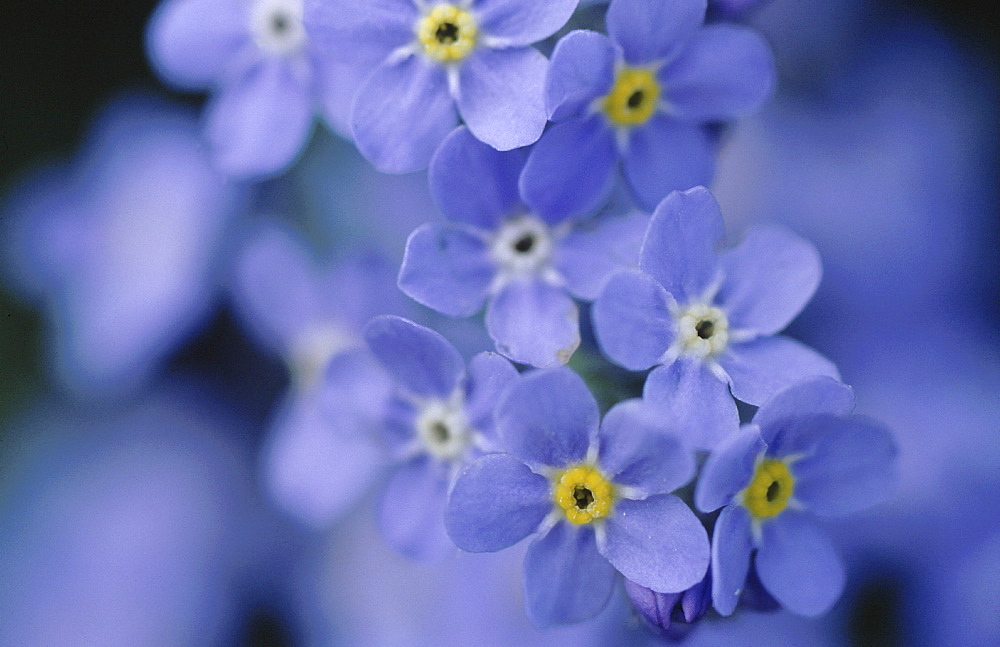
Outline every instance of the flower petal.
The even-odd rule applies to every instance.
[[[545,87],[545,104],[550,120],[557,121],[584,112],[594,99],[606,95],[611,89],[614,79],[615,49],[610,40],[602,34],[586,30],[577,30],[571,32],[559,40],[552,54]]]
[[[459,93],[456,98],[460,114],[474,136],[498,150],[504,151],[532,144],[538,140],[547,121],[543,95],[545,78],[548,65],[547,59],[537,50],[529,47],[506,50],[481,49],[464,61],[459,70]]]
[[[489,454],[479,458],[464,469],[457,479],[450,495],[444,519],[449,535],[458,547],[468,552],[494,552],[510,546],[536,531],[553,506],[550,492],[551,486],[546,478],[533,472],[522,462],[510,454]]]
[[[523,199],[533,211],[551,224],[573,217],[581,216],[594,212],[608,196],[613,186],[618,155],[613,132],[606,124],[601,114],[587,117],[570,118],[549,128],[532,148],[520,179],[520,189]]]
[[[476,313],[481,309],[496,271],[482,238],[459,226],[441,223],[426,223],[414,231],[408,239],[398,281],[399,288],[408,296],[423,305],[450,316],[465,317]]]
[[[579,0],[548,0],[541,2],[534,0],[474,0],[473,7],[483,32],[492,38],[501,40],[504,46],[526,46],[547,38],[565,25],[576,8]]]
[[[447,398],[455,389],[464,375],[464,361],[456,349],[438,333],[434,331],[397,316],[384,315],[373,318],[364,329],[363,336],[376,357],[396,380],[414,394],[427,397]]]
[[[658,367],[647,378],[644,388],[644,399],[670,419],[675,430],[690,447],[697,449],[711,449],[723,439],[736,432],[739,426],[739,417],[735,402],[730,394],[728,385],[713,374],[703,361],[682,357],[670,365]]]
[[[737,25],[715,24],[699,30],[676,59],[661,69],[658,75],[665,87],[671,115],[682,120],[697,123],[730,119],[757,110],[772,94],[776,84],[776,72],[774,58],[766,41],[756,30]]]
[[[250,39],[248,31],[249,16],[243,3],[232,0],[173,0],[161,3],[150,20],[146,35],[148,55],[157,72],[171,84],[188,89],[206,88],[220,78],[227,64],[244,44],[248,44]]]
[[[633,128],[629,136],[628,147],[623,156],[623,170],[625,178],[640,205],[647,209],[653,209],[669,192],[708,184],[714,175],[716,147],[708,133],[701,127],[674,119],[662,114],[655,114],[645,126]]]
[[[750,404],[759,405],[781,390],[807,378],[825,375],[839,380],[839,372],[834,364],[820,354],[797,341],[783,336],[759,337],[749,342],[731,345],[718,361],[728,374],[733,395],[740,400]]]
[[[217,165],[228,174],[240,177],[253,177],[277,173],[292,163],[305,145],[313,123],[313,102],[312,93],[305,80],[298,78],[292,67],[279,60],[263,60],[243,77],[219,89],[206,108],[205,122],[206,136],[211,144]]]
[[[609,6],[606,19],[608,34],[624,51],[626,61],[631,64],[644,64],[669,57],[689,39],[695,35],[704,21],[707,5],[707,0],[673,0],[666,2],[643,0],[616,0]]]
[[[420,561],[435,561],[449,556],[455,552],[455,546],[445,530],[444,519],[449,480],[446,466],[425,455],[401,465],[389,480],[380,505],[378,517],[379,529],[386,540],[393,548],[409,558]]]
[[[714,448],[703,466],[697,482],[694,499],[697,509],[704,513],[708,513],[731,503],[734,496],[748,485],[755,472],[757,458],[766,451],[766,445],[760,436],[759,429],[754,425],[746,425],[736,433],[723,440]]]
[[[599,418],[598,405],[583,380],[572,370],[563,367],[527,373],[501,398],[496,414],[498,435],[507,450],[530,465],[561,467],[582,460],[598,430]]]
[[[720,254],[720,260],[725,276],[717,300],[726,310],[730,327],[768,335],[779,332],[801,311],[811,298],[819,284],[822,272],[819,254],[812,244],[784,228],[776,226],[750,228],[741,244]]]
[[[314,67],[318,89],[319,109],[327,125],[336,133],[346,140],[351,141],[351,112],[354,98],[358,90],[367,79],[371,69],[354,65],[325,60],[315,62]]]
[[[849,413],[853,410],[855,402],[853,391],[850,387],[830,377],[815,377],[787,387],[770,398],[760,407],[754,416],[753,420],[768,440],[782,419],[812,414],[822,414],[841,415]]]
[[[357,92],[352,111],[352,132],[359,150],[378,170],[388,173],[406,173],[426,168],[438,146],[457,124],[458,118],[453,101],[448,91],[444,68],[419,56],[410,56],[400,61],[389,61],[377,67]]]
[[[810,435],[816,439],[811,454],[791,464],[795,481],[793,497],[811,512],[825,516],[839,516],[860,511],[885,501],[892,495],[897,478],[895,462],[898,451],[888,430],[880,423],[862,416],[849,416],[844,418],[823,416],[815,419],[809,430]]]
[[[638,584],[662,593],[679,592],[696,584],[705,576],[709,563],[710,550],[707,534],[701,523],[687,505],[674,495],[662,494],[638,501],[618,498],[606,522],[606,541],[599,548],[604,556],[627,578]]]
[[[797,614],[809,617],[819,616],[831,608],[842,592],[845,581],[845,569],[841,558],[826,532],[805,514],[787,510],[762,526],[762,540],[756,556],[756,565],[759,577],[767,591],[787,609]]]
[[[712,283],[718,270],[718,262],[714,247],[724,233],[722,216],[717,201],[705,187],[696,187],[683,192],[674,192],[667,196],[654,211],[640,254],[640,268],[654,278],[681,304],[700,299],[704,290]]]
[[[531,544],[524,560],[524,583],[526,611],[531,622],[538,628],[583,621],[596,615],[606,606],[614,587],[616,573],[614,567],[598,552],[593,530],[588,527],[580,528],[564,522],[555,525],[548,533]]]
[[[518,380],[520,375],[510,361],[496,353],[484,352],[478,354],[471,359],[468,366],[468,383],[465,410],[471,424],[480,432],[488,436],[495,436],[494,412],[502,394]]]
[[[518,178],[526,160],[527,151],[521,150],[501,152],[480,141],[464,126],[452,132],[443,142],[431,161],[428,178],[432,195],[438,206],[448,219],[469,224],[487,230],[494,230],[503,219],[511,215],[519,205]]]
[[[384,61],[391,52],[412,42],[414,38],[414,27],[420,16],[412,0],[339,0],[333,3],[322,0],[306,0],[303,21],[311,42],[332,60],[374,66]]]
[[[670,433],[670,423],[654,413],[640,398],[620,402],[609,410],[602,421],[599,433],[599,465],[615,484],[625,485],[638,490],[645,496],[671,492],[690,481],[695,472],[695,464],[692,452]]]
[[[505,286],[489,303],[486,315],[487,329],[499,352],[514,361],[542,368],[557,366],[567,362],[580,344],[578,312],[577,306],[563,290],[541,281],[529,279],[515,281]]]
[[[712,597],[714,609],[725,617],[731,615],[734,611],[745,584],[750,565],[752,542],[749,513],[742,505],[729,505],[723,509],[716,521],[712,539]]]
[[[370,439],[347,433],[341,433],[337,419],[329,417],[312,397],[301,396],[284,406],[271,432],[271,439],[265,452],[265,477],[271,496],[281,508],[291,513],[297,518],[319,529],[326,527],[360,500],[366,493],[386,459]]]
[[[636,212],[625,215],[602,215],[588,221],[575,228],[560,241],[553,260],[553,265],[565,280],[566,287],[575,297],[586,300],[595,300],[610,275],[617,270],[637,266],[640,247],[650,218],[644,214]]]
[[[669,310],[673,298],[651,277],[639,271],[623,271],[615,274],[607,281],[600,295],[594,303],[591,311],[596,337],[603,353],[614,362],[630,370],[645,370],[658,363],[675,338],[675,322]]]

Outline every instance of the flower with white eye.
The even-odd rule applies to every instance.
[[[632,371],[653,368],[645,383],[644,398],[684,429],[690,443],[706,450],[738,429],[739,419],[734,398],[756,406],[781,389],[801,379],[821,375],[840,377],[835,366],[821,355],[794,340],[778,335],[808,302],[819,283],[821,269],[818,254],[811,244],[786,230],[773,226],[752,228],[738,246],[718,253],[716,247],[724,232],[720,208],[706,188],[700,187],[672,193],[660,203],[650,220],[636,271],[620,272],[608,279],[592,310],[595,332],[602,350],[612,361]]]
[[[256,0],[250,11],[251,29],[255,43],[264,51],[278,55],[291,56],[301,51],[308,41],[303,22],[303,0]]]

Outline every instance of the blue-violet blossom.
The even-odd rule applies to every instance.
[[[712,596],[715,609],[723,615],[732,614],[743,588],[753,551],[757,573],[765,590],[787,609],[800,615],[815,616],[826,612],[841,594],[845,579],[844,564],[829,537],[814,517],[836,517],[863,510],[887,499],[894,487],[896,448],[888,431],[880,424],[864,416],[848,415],[854,404],[852,389],[830,378],[817,377],[784,389],[761,406],[750,423],[719,445],[707,459],[697,484],[694,500],[698,509],[706,513],[723,507],[715,525],[712,542]]]
[[[716,146],[703,124],[734,118],[758,108],[770,95],[776,80],[773,58],[763,38],[748,27],[724,24],[704,26],[706,0],[614,0],[607,11],[608,36],[585,30],[573,31],[557,43],[546,82],[545,101],[550,119],[558,123],[545,132],[532,151],[525,168],[523,186],[526,197],[549,208],[584,213],[596,208],[612,187],[620,160],[627,183],[640,205],[651,210],[668,192],[708,183],[714,174]]]
[[[413,299],[445,314],[458,317],[474,315],[487,300],[486,325],[498,351],[514,361],[545,368],[567,362],[580,343],[577,307],[570,295],[592,301],[609,274],[634,262],[648,218],[642,214],[598,217],[588,222],[573,221],[521,199],[517,179],[525,161],[525,150],[500,152],[476,140],[466,128],[459,128],[445,140],[432,162],[429,179],[433,196],[451,223],[427,223],[411,233],[399,277],[399,287]]]
[[[438,145],[461,118],[477,138],[498,149],[509,150],[536,142],[547,122],[542,93],[548,61],[530,45],[550,36],[567,22],[579,0],[454,0],[450,2],[427,0],[310,0],[307,6],[307,29],[325,44],[329,56],[373,70],[356,95],[352,113],[353,134],[358,148],[380,171],[402,173],[425,168]]]
[[[835,366],[815,351],[787,337],[777,335],[808,302],[819,283],[821,270],[818,254],[811,244],[781,227],[752,227],[738,246],[718,253],[714,249],[724,233],[720,208],[706,188],[698,187],[684,192],[674,192],[662,201],[652,216],[640,254],[639,271],[622,271],[610,277],[591,311],[601,350],[613,361],[630,370],[643,370],[656,366],[645,382],[644,397],[653,407],[669,408],[677,426],[687,427],[688,438],[696,447],[709,448],[738,428],[737,407],[731,395],[744,402],[758,406],[777,391],[801,379],[817,375],[839,376]]]
[[[567,367],[532,372],[507,391],[496,408],[497,433],[504,447],[511,452],[481,456],[461,473],[451,493],[445,519],[449,533],[459,547],[470,552],[491,552],[506,548],[535,532],[539,534],[527,551],[524,568],[525,597],[528,616],[538,627],[576,622],[592,617],[604,608],[614,588],[617,571],[634,582],[658,592],[681,592],[702,580],[708,567],[709,551],[706,531],[690,509],[670,492],[686,483],[694,474],[694,458],[679,440],[635,414],[636,399],[612,407],[600,425],[598,405],[582,379]]]
[[[393,392],[388,404],[383,427],[385,440],[397,466],[387,486],[380,506],[379,523],[382,534],[396,550],[413,559],[430,560],[449,555],[455,549],[445,530],[443,516],[448,491],[459,469],[483,452],[497,451],[494,430],[493,414],[499,394],[519,378],[517,371],[509,361],[493,353],[481,353],[470,361],[467,369],[459,352],[438,333],[400,317],[387,315],[374,318],[364,329],[364,337],[375,356],[394,379]]]

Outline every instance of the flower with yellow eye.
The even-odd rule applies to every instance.
[[[461,119],[476,138],[499,150],[509,150],[535,143],[547,122],[542,94],[548,59],[531,45],[552,35],[567,22],[580,0],[341,0],[337,2],[317,1],[307,4],[306,21],[308,31],[324,43],[328,56],[370,73],[355,97],[352,112],[352,134],[361,153],[379,170],[390,173],[404,173],[426,168],[436,148]]]
[[[840,556],[815,517],[835,517],[865,509],[886,500],[894,487],[896,448],[888,431],[880,424],[862,416],[848,415],[854,401],[850,388],[830,378],[822,377],[801,382],[778,393],[759,408],[751,423],[719,445],[705,463],[695,491],[695,505],[705,514],[722,507],[714,528],[712,542],[712,596],[715,609],[724,616],[734,612],[753,558],[761,584],[783,607],[804,617],[822,615],[835,603],[844,585],[845,573]]]
[[[632,581],[658,592],[680,592],[699,582],[707,572],[709,552],[705,530],[689,508],[671,492],[690,480],[694,471],[693,457],[680,442],[642,412],[640,400],[625,401],[612,408],[600,423],[597,404],[581,378],[567,367],[530,373],[506,392],[498,405],[496,416],[498,438],[510,454],[490,454],[477,459],[460,474],[450,496],[445,519],[450,536],[460,548],[473,552],[493,552],[538,532],[525,557],[524,580],[527,614],[540,627],[581,621],[599,613],[608,601],[619,572]]]

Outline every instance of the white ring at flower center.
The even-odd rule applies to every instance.
[[[727,347],[729,335],[727,317],[721,309],[704,303],[693,303],[680,310],[676,316],[677,342],[682,353],[702,358],[718,355]]]
[[[470,426],[462,404],[436,400],[425,403],[417,415],[415,425],[418,439],[429,454],[441,460],[454,460],[463,456],[473,437],[473,431]]]
[[[303,0],[257,0],[251,9],[250,20],[251,33],[256,44],[264,51],[272,54],[288,56],[297,53],[305,45],[307,37],[303,24]]]
[[[529,215],[525,215],[510,219],[503,223],[493,239],[490,250],[491,256],[501,269],[502,273],[510,275],[536,274],[548,266],[552,252],[552,237],[548,226],[536,217]]]

